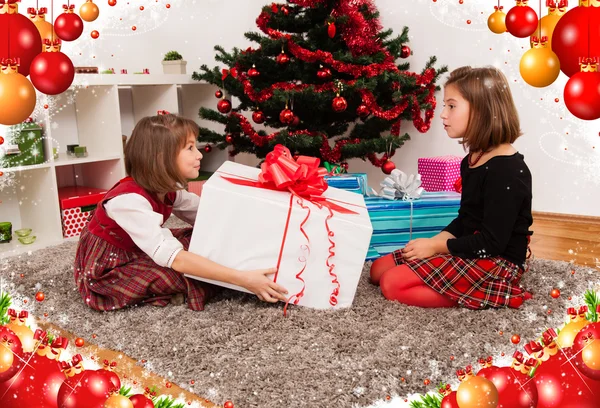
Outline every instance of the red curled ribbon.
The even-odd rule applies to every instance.
[[[300,230],[310,245],[309,239],[303,228],[310,215],[310,208],[304,205],[304,200],[311,202],[320,209],[326,207],[329,211],[325,224],[330,245],[329,250],[329,255],[326,262],[332,282],[336,286],[333,290],[330,297],[330,304],[335,307],[339,293],[340,284],[334,271],[336,265],[330,262],[334,254],[335,243],[332,238],[335,234],[329,227],[329,221],[333,216],[334,211],[344,214],[359,214],[354,211],[336,203],[332,200],[321,195],[329,188],[324,178],[328,170],[319,166],[320,159],[314,157],[300,156],[295,160],[287,147],[277,144],[272,152],[268,153],[265,160],[261,166],[261,171],[257,181],[250,179],[220,175],[224,179],[233,184],[277,191],[287,191],[291,193],[287,218],[277,263],[277,270],[280,266],[290,220],[294,197],[302,208],[308,211],[306,217],[300,225]],[[304,293],[305,283],[301,276],[307,266],[305,264],[301,271],[296,275],[296,279],[300,280],[304,286],[300,291],[289,298],[284,309],[285,316],[288,305],[293,298],[296,305]],[[276,283],[278,272],[277,271],[274,278]],[[306,262],[300,257],[301,262]]]

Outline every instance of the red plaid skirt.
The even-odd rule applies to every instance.
[[[185,294],[189,308],[193,310],[203,310],[205,302],[214,292],[215,286],[189,278],[170,268],[158,266],[148,255],[141,251],[132,252],[121,249],[90,233],[86,226],[81,233],[74,266],[75,280],[79,291],[86,304],[94,309],[102,311],[113,310],[142,303],[163,307],[169,303],[172,295],[180,293]],[[172,229],[173,234],[187,250],[192,234],[192,228]]]
[[[490,307],[498,308],[508,306],[510,299],[516,297],[524,297],[526,290],[519,284],[524,271],[524,269],[500,257],[478,258],[468,259],[456,257],[448,254],[440,255],[425,259],[417,259],[410,261],[404,260],[400,249],[393,252],[394,259],[397,265],[404,264],[408,266],[430,287],[439,293],[447,296],[461,305],[470,309],[482,309]]]

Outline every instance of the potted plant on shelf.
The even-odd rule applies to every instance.
[[[163,68],[163,72],[166,74],[186,74],[186,66],[187,62],[183,60],[183,56],[176,51],[170,51],[165,54],[162,62]]]

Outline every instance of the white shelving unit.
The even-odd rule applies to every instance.
[[[39,165],[3,168],[0,172],[14,172],[16,183],[0,192],[0,221],[9,221],[13,224],[13,239],[11,243],[0,244],[0,257],[9,256],[73,240],[63,238],[59,200],[57,191],[60,186],[82,186],[108,189],[125,176],[122,135],[130,136],[136,122],[143,117],[155,115],[159,109],[177,113],[194,120],[202,126],[222,131],[222,125],[200,121],[198,111],[201,106],[213,106],[217,103],[214,95],[214,86],[192,80],[190,75],[163,75],[77,74],[74,82],[76,85],[56,98],[56,105],[63,108],[51,117],[35,118],[36,122],[42,122],[44,129],[44,149],[46,162]],[[209,153],[203,152],[202,170],[215,171],[227,158],[227,152],[214,149]],[[32,228],[32,234],[37,237],[34,244],[24,245],[19,242],[14,231],[21,228]],[[88,157],[78,158],[66,155],[66,147],[70,144],[78,144],[87,147]],[[53,159],[52,148],[58,148],[58,159]]]

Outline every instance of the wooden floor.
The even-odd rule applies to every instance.
[[[531,229],[534,233],[531,239],[531,248],[536,258],[566,261],[600,270],[600,218],[547,213],[533,213],[534,222]]]

